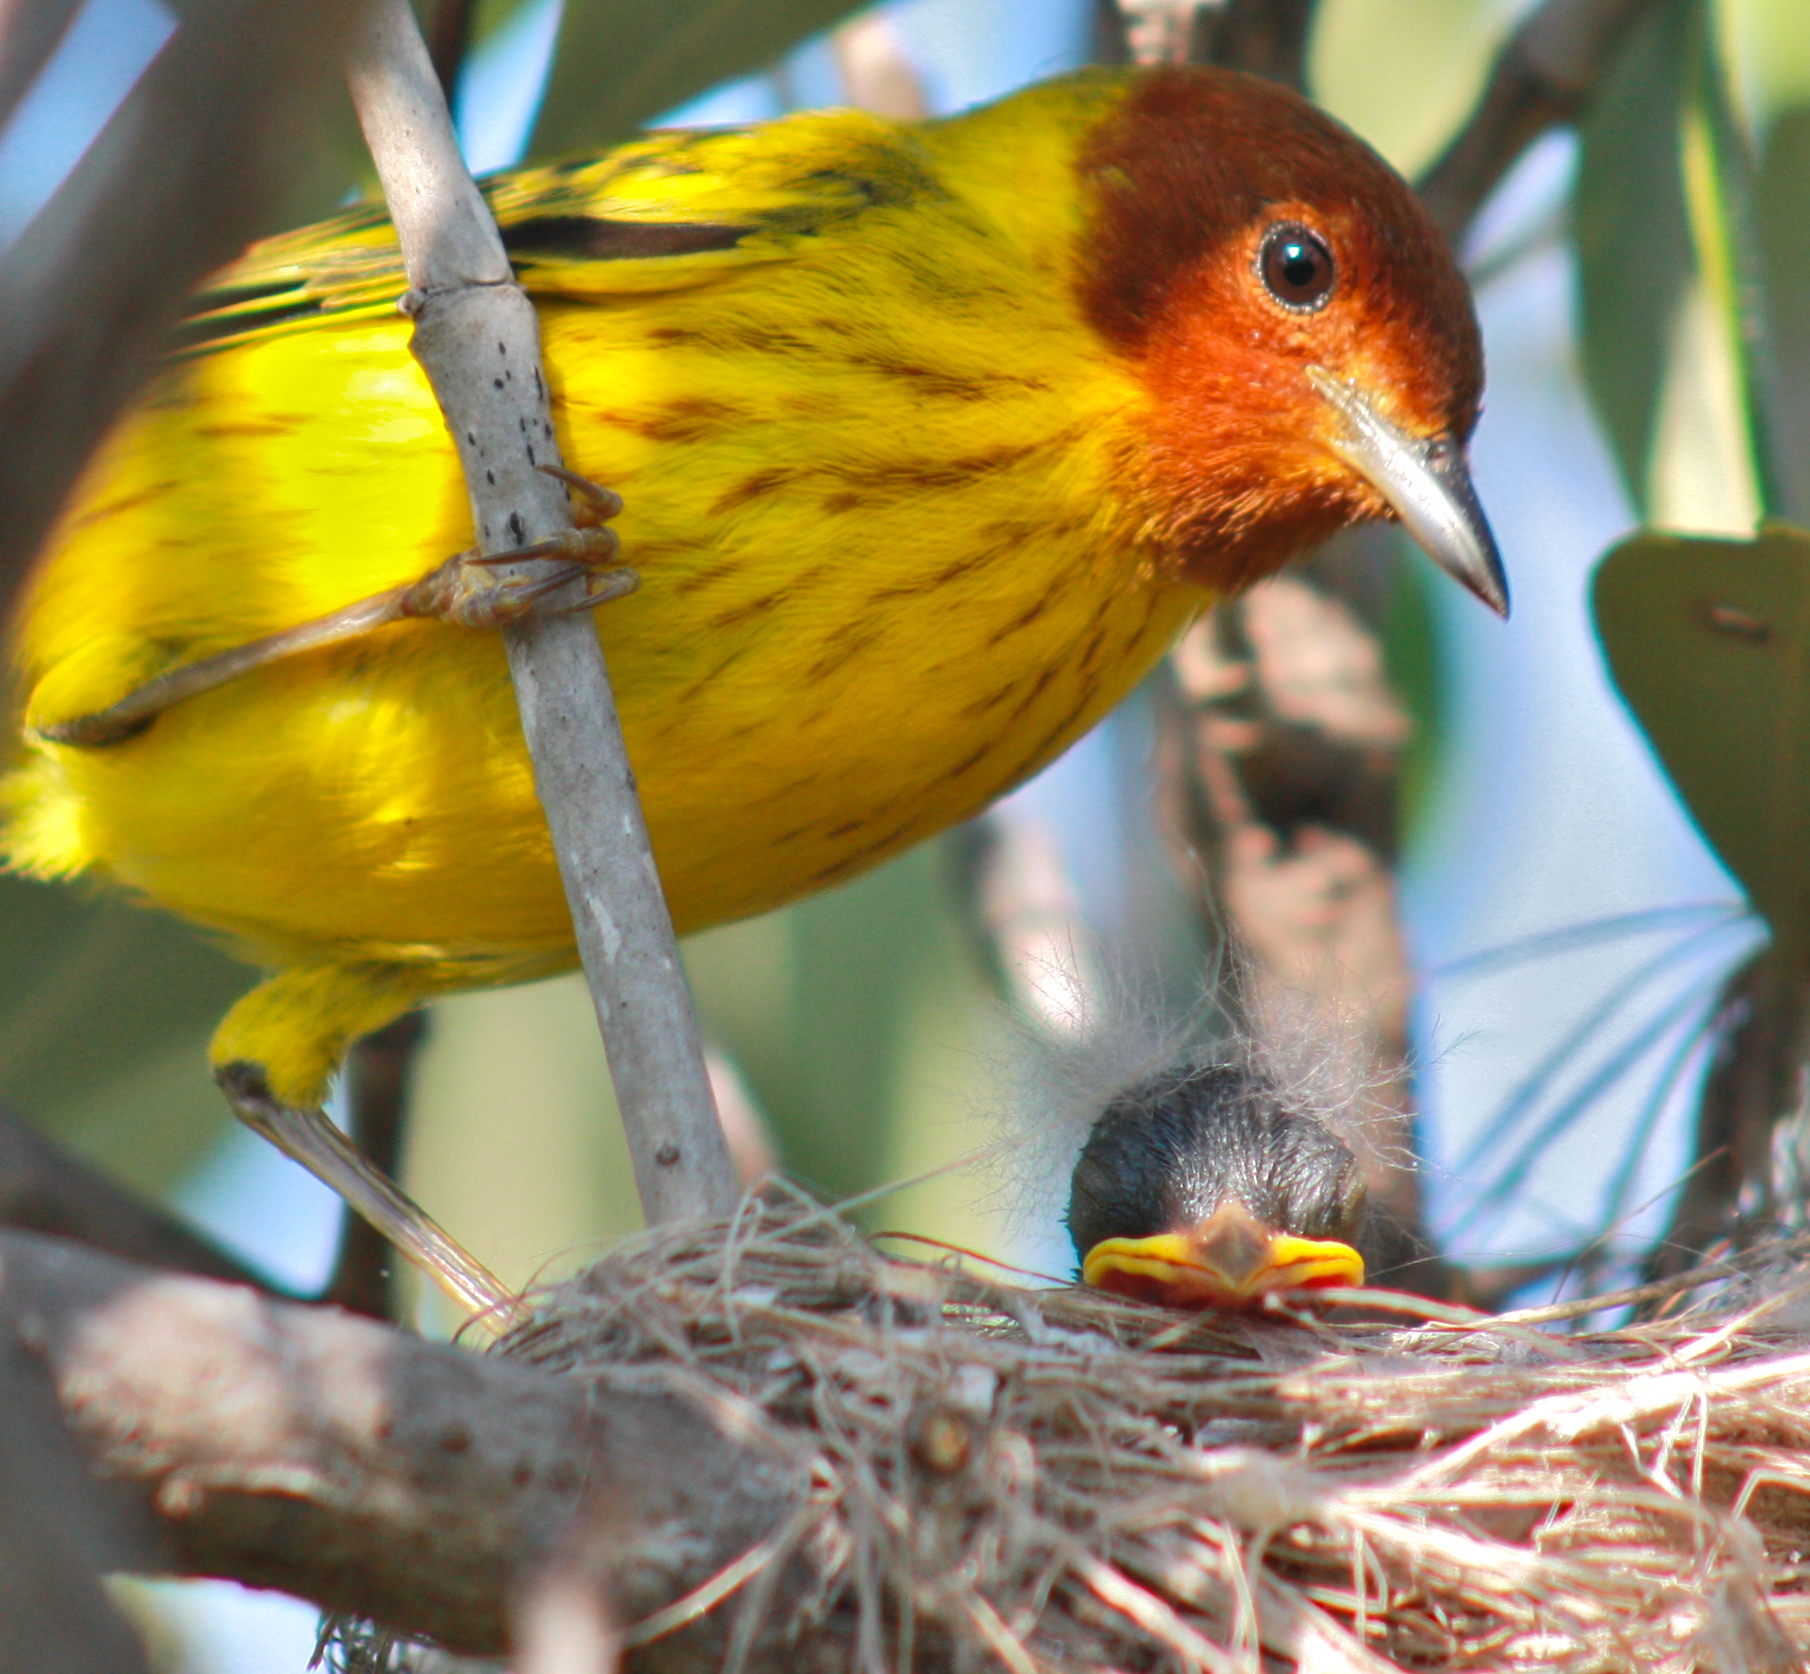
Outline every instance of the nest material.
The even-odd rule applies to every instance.
[[[651,1234],[544,1296],[501,1351],[570,1377],[698,1389],[731,1402],[808,1462],[808,1492],[770,1541],[630,1642],[710,1607],[733,1614],[729,1663],[745,1663],[758,1632],[829,1637],[858,1674],[931,1669],[1244,1671],[1281,1661],[1319,1670],[1452,1669],[1599,1670],[1800,1669],[1810,1627],[1810,1281],[1797,1246],[1718,1278],[1711,1299],[1682,1307],[1705,1276],[1680,1281],[1672,1316],[1616,1331],[1566,1336],[1531,1324],[1554,1313],[1413,1324],[1184,1317],[1090,1293],[991,1283],[961,1263],[894,1260],[807,1200],[768,1195],[726,1227]]]

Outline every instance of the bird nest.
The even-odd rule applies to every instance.
[[[500,1351],[571,1378],[699,1388],[807,1459],[808,1489],[771,1538],[674,1613],[730,1612],[729,1661],[850,1666],[868,1674],[927,1667],[1080,1670],[1433,1669],[1626,1670],[1799,1669],[1810,1632],[1810,1246],[1800,1243],[1678,1280],[1659,1318],[1613,1330],[1566,1335],[1582,1306],[1487,1318],[1438,1308],[1433,1318],[1189,1317],[1076,1289],[996,1283],[968,1259],[898,1259],[803,1198],[768,1195],[725,1227],[652,1233],[547,1293]],[[752,1653],[756,1632],[797,1636],[791,1658]],[[783,1598],[777,1576],[810,1575]]]

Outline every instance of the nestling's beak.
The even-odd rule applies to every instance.
[[[1259,1306],[1268,1294],[1361,1286],[1365,1276],[1364,1260],[1353,1247],[1336,1241],[1309,1240],[1279,1233],[1260,1222],[1237,1199],[1228,1199],[1207,1219],[1187,1231],[1137,1239],[1107,1238],[1087,1252],[1081,1274],[1086,1285],[1176,1308],[1246,1310]]]
[[[1434,561],[1505,619],[1509,613],[1508,583],[1496,543],[1473,487],[1461,444],[1449,433],[1424,440],[1413,437],[1385,417],[1358,387],[1318,366],[1311,366],[1306,376],[1344,423],[1330,442],[1334,452],[1382,493],[1412,537]]]

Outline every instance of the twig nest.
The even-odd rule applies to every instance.
[[[501,1351],[610,1390],[680,1387],[797,1458],[797,1490],[759,1549],[691,1594],[692,1613],[724,1612],[730,1664],[740,1667],[1111,1669],[1255,1670],[1266,1658],[1318,1669],[1795,1670],[1810,1642],[1810,1358],[1795,1267],[1774,1267],[1662,1322],[1567,1337],[1503,1319],[1412,1325],[1183,1315],[1073,1289],[1032,1290],[991,1281],[954,1259],[931,1265],[883,1256],[827,1210],[771,1187],[729,1224],[648,1235],[570,1283],[547,1290]],[[684,1625],[677,1607],[655,1629]]]

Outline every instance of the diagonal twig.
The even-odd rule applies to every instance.
[[[588,616],[548,614],[502,630],[538,790],[549,825],[623,1116],[643,1206],[650,1222],[729,1211],[740,1190],[717,1118],[690,997],[626,756],[595,626]],[[544,468],[560,465],[532,304],[515,283],[495,225],[461,158],[438,81],[407,0],[376,0],[351,58],[351,87],[401,242],[411,288],[401,304],[416,322],[412,348],[432,383],[465,467],[480,552],[487,555],[549,539],[573,528],[565,490]],[[551,613],[584,593],[583,579],[547,597]]]

